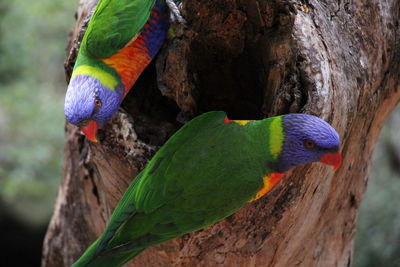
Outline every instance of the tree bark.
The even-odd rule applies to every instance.
[[[188,23],[186,29],[181,25],[174,25],[175,37],[168,40],[153,63],[148,67],[124,101],[122,110],[104,127],[99,144],[88,143],[75,126],[66,125],[64,173],[54,212],[44,244],[43,266],[67,266],[73,263],[102,232],[107,220],[125,189],[155,152],[184,121],[209,110],[226,110],[231,119],[257,119],[290,112],[302,112],[316,115],[330,122],[338,131],[342,139],[343,164],[337,173],[319,163],[297,168],[283,179],[267,196],[246,206],[225,220],[205,229],[150,248],[130,262],[128,266],[351,266],[357,212],[367,185],[368,168],[376,139],[385,120],[400,99],[400,3],[396,0],[355,0],[351,1],[313,0],[217,0],[184,0],[183,13]],[[71,38],[70,53],[66,63],[66,73],[69,78],[79,43],[85,28],[85,20],[97,1],[81,0],[77,15],[78,22]]]

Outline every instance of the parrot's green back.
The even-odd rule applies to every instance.
[[[156,0],[101,0],[98,5],[92,17],[86,33],[82,41],[81,51],[87,53],[96,58],[106,58],[111,56],[121,49],[135,37],[139,34],[149,17],[153,6]]]
[[[116,67],[119,63],[119,59],[113,59],[113,57],[124,48],[136,40],[139,35],[148,21],[154,6],[157,0],[105,0],[100,0],[91,18],[87,29],[81,44],[74,68],[73,76],[81,74],[87,74],[92,75],[98,78],[102,81],[109,81],[108,84],[122,81],[130,77],[123,77],[124,73]],[[137,62],[134,55],[132,60],[131,65],[139,65],[143,64],[147,66],[148,62]],[[129,90],[132,82],[124,89]],[[104,61],[109,58],[112,63]],[[111,76],[104,75],[104,72],[110,74]],[[77,71],[82,66],[86,67]],[[142,72],[138,71],[137,76]],[[158,0],[159,1],[164,2],[164,0]]]
[[[245,123],[223,123],[227,115],[223,112],[209,112],[198,117],[185,125],[165,143],[145,168],[132,183],[116,208],[104,233],[85,253],[74,266],[119,266],[150,246],[211,225],[232,214],[253,198],[263,185],[263,178],[272,172],[271,166],[275,163],[277,150],[282,144],[268,144],[275,141],[270,135],[270,131],[279,131],[281,121],[280,117]],[[277,132],[273,136],[282,134]]]

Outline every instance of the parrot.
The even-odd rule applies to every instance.
[[[145,68],[149,64],[163,44],[170,26],[168,9],[171,9],[171,16],[181,23],[185,22],[173,0],[100,0],[92,16],[82,41],[67,90],[65,100],[64,111],[67,121],[80,127],[82,131],[89,140],[97,142],[96,134],[98,129],[108,121],[118,109],[122,101]]]
[[[90,245],[81,257],[74,263],[73,267],[90,266],[121,266],[149,247],[214,224],[233,214],[245,205],[262,197],[280,180],[288,170],[300,165],[318,161],[332,166],[336,169],[341,165],[340,138],[335,129],[322,119],[311,115],[294,113],[258,120],[230,120],[224,111],[210,111],[195,118],[186,123],[171,137],[165,143],[132,182],[116,206],[102,235]]]

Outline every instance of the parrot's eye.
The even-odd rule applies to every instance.
[[[94,101],[94,110],[93,108],[92,116],[97,113],[102,105],[102,103],[100,99],[101,98],[96,97]]]
[[[96,108],[100,108],[102,104],[101,100],[99,99],[101,98],[97,98],[94,100],[94,104]]]
[[[308,149],[314,149],[316,148],[316,144],[311,140],[305,140],[304,142],[304,146]]]

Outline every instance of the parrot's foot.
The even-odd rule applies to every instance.
[[[171,20],[175,22],[176,21],[180,23],[181,24],[186,25],[186,22],[182,15],[180,11],[182,6],[182,3],[178,3],[178,4],[173,0],[166,0],[166,4],[167,4],[170,10],[171,16]]]

